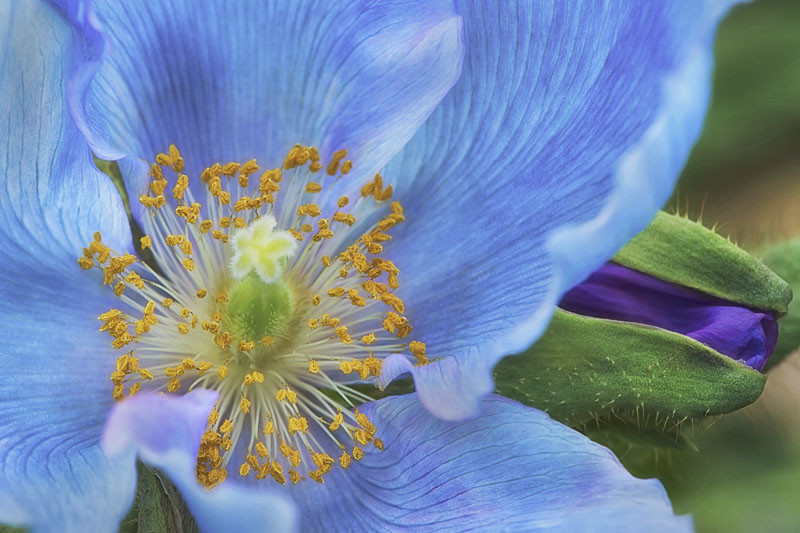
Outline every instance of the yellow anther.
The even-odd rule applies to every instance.
[[[169,156],[173,169],[177,172],[182,172],[184,165],[184,161],[177,147],[173,143],[169,147]]]
[[[250,411],[251,401],[249,400],[245,397],[243,397],[241,401],[239,406],[242,413],[246,414]]]
[[[189,333],[190,329],[188,324],[182,323],[177,324],[177,329],[179,333],[184,335]]]
[[[328,267],[331,265],[331,258],[328,256],[323,256],[321,260],[323,265],[323,266]]]
[[[409,344],[409,349],[416,358],[419,365],[425,365],[429,362],[426,356],[426,347],[425,343],[418,341],[411,341]]]
[[[339,463],[342,468],[346,469],[350,466],[351,460],[351,456],[345,451],[344,450],[342,454],[339,458]]]
[[[207,361],[203,361],[197,367],[199,375],[203,375],[206,372],[211,369],[212,365],[212,363]]]
[[[362,459],[364,454],[363,450],[357,446],[353,447],[352,455],[354,460],[358,461]]]
[[[132,397],[136,394],[141,390],[141,382],[136,382],[130,387],[129,392],[129,396]]]
[[[164,166],[170,166],[172,165],[172,161],[169,156],[163,153],[160,153],[156,155],[156,161],[159,165]]]
[[[182,199],[184,194],[188,187],[189,183],[188,176],[184,174],[180,174],[173,188],[172,194],[175,199]]]
[[[335,221],[343,223],[351,227],[356,221],[355,217],[351,214],[338,212],[340,213],[334,213],[333,218]]]
[[[311,303],[312,301],[312,305],[317,306],[320,304],[321,300],[321,298],[319,294],[315,294],[312,298]]]
[[[352,340],[349,334],[346,326],[339,326],[334,329],[334,332],[343,344],[351,344]]]
[[[167,297],[163,299],[161,303],[165,308],[169,309],[173,302],[174,302],[172,298]]]
[[[275,342],[274,338],[268,335],[263,337],[262,337],[261,341],[262,345],[267,346],[271,345]]]
[[[308,372],[315,374],[318,374],[320,370],[320,367],[318,362],[314,360],[310,360],[308,363]]]
[[[146,235],[140,238],[140,246],[142,250],[146,250],[152,246],[152,240],[150,236]]]
[[[373,443],[376,448],[382,451],[384,450],[384,445],[382,441],[382,440],[375,438],[377,439],[374,439]]]
[[[369,443],[372,439],[371,435],[365,430],[360,428],[353,431],[353,437],[357,442],[363,446]]]
[[[120,384],[117,384],[113,389],[112,394],[112,398],[117,401],[121,400],[124,396],[124,385]]]
[[[269,457],[269,453],[266,446],[263,442],[257,442],[256,445],[256,453],[257,453],[259,457]]]
[[[245,477],[250,473],[251,468],[249,463],[245,462],[241,464],[239,471],[240,476]]]
[[[304,239],[302,234],[296,230],[294,229],[289,229],[288,231],[295,239],[299,241],[303,241]]]
[[[351,287],[347,292],[349,298],[350,298],[352,305],[360,307],[365,307],[366,303],[365,299],[359,294],[357,289]]]
[[[332,297],[340,297],[344,295],[345,293],[345,289],[341,287],[337,287],[328,290],[328,295]]]
[[[120,296],[123,294],[125,287],[125,283],[122,281],[120,281],[115,285],[114,289],[114,293],[116,296]]]
[[[101,321],[108,322],[116,320],[122,318],[124,318],[124,314],[120,310],[116,309],[112,309],[98,316]]]
[[[235,175],[240,166],[240,164],[236,162],[230,162],[221,167],[221,174],[227,176],[231,176]]]
[[[247,225],[245,221],[242,217],[235,217],[233,220],[233,225],[237,228],[242,229],[240,228],[245,228]]]
[[[329,326],[327,327],[335,328],[340,322],[340,318],[330,318],[328,314],[323,314],[320,320],[320,324],[323,326]]]
[[[229,433],[233,430],[233,425],[231,420],[229,419],[225,419],[219,429],[220,433],[224,434]]]
[[[333,421],[329,425],[329,429],[332,431],[336,431],[341,425],[344,421],[343,413],[339,412],[334,416],[334,417]]]
[[[182,263],[184,267],[187,271],[193,271],[194,269],[194,263],[192,259],[190,258],[185,258],[182,262]]]
[[[274,428],[274,423],[271,421],[267,421],[264,428],[263,432],[265,435],[269,435],[273,433],[274,433],[275,429]]]
[[[238,345],[238,349],[243,352],[248,352],[252,350],[255,346],[255,342],[253,341],[249,341],[241,340]]]
[[[228,374],[228,367],[225,365],[220,365],[217,371],[218,378],[221,380],[225,378]]]
[[[382,361],[371,354],[363,362],[364,366],[374,375],[376,376],[380,375],[381,370],[382,366]]]
[[[328,165],[326,169],[327,174],[332,176],[336,174],[341,160],[345,158],[347,154],[347,150],[336,150],[332,155],[331,160]]]
[[[318,193],[322,191],[322,186],[318,183],[314,182],[310,182],[306,185],[305,189],[305,193]]]
[[[200,225],[200,229],[201,233],[205,234],[207,233],[212,229],[213,225],[213,221],[211,220],[203,220]]]
[[[347,160],[342,163],[340,171],[342,175],[347,174],[348,174],[351,169],[353,168],[353,164],[351,160]]]
[[[288,423],[288,431],[292,434],[299,431],[303,433],[306,433],[308,429],[308,423],[306,418],[302,416],[296,417],[290,417]]]
[[[182,308],[180,312],[180,316],[183,318],[189,318],[191,315],[191,310],[185,307],[183,308]]]
[[[166,235],[165,239],[165,243],[170,246],[176,246],[181,244],[184,240],[184,236],[179,234],[171,235]]]
[[[139,375],[140,375],[142,379],[146,380],[151,381],[154,377],[153,373],[149,370],[148,369],[140,368],[139,371]]]
[[[307,323],[308,327],[313,330],[318,328],[319,326],[319,320],[315,318],[310,318]]]
[[[84,257],[82,257],[78,259],[79,266],[80,265],[83,270],[87,270],[91,269],[94,265],[94,263],[92,259]]]
[[[340,370],[346,375],[349,374],[354,371],[354,366],[352,361],[342,361],[339,366]]]
[[[228,347],[232,344],[233,340],[232,336],[227,332],[223,332],[216,335],[215,334],[214,341],[220,348],[224,349]]]
[[[191,241],[187,240],[183,240],[185,241],[181,244],[181,248],[184,254],[188,255],[192,255],[193,247]]]
[[[369,333],[369,334],[362,336],[361,341],[365,344],[369,345],[373,344],[376,340],[376,337],[374,333]]]
[[[283,468],[281,464],[276,461],[273,461],[270,466],[271,466],[270,470],[270,474],[278,483],[285,484],[285,477],[283,473]]]
[[[181,366],[186,370],[194,369],[195,367],[195,361],[189,358],[186,358],[182,360]]]
[[[181,384],[179,378],[175,377],[168,382],[167,387],[168,392],[172,393],[178,391],[180,387]]]
[[[215,298],[216,301],[220,303],[223,303],[228,301],[228,299],[227,294],[223,293],[219,293]]]
[[[404,304],[402,300],[394,294],[388,292],[381,295],[382,302],[386,304],[391,306],[396,312],[400,314],[404,313]]]

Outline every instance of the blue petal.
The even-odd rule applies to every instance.
[[[545,414],[502,397],[490,396],[482,401],[482,416],[468,422],[454,423],[432,417],[413,395],[386,398],[360,407],[376,425],[386,447],[382,452],[370,447],[361,461],[352,463],[348,470],[333,469],[322,485],[305,481],[293,490],[302,511],[303,531],[465,531],[469,530],[498,531],[650,531],[654,532],[691,531],[691,519],[674,515],[667,497],[658,481],[636,479],[627,472],[610,451],[551,419]]]
[[[216,391],[198,390],[180,397],[143,393],[116,405],[109,418],[103,437],[103,448],[111,457],[127,457],[130,473],[135,471],[134,455],[138,455],[142,461],[166,473],[179,489],[201,530],[208,532],[230,531],[259,533],[265,531],[276,532],[295,531],[298,519],[296,509],[283,487],[275,487],[270,490],[257,490],[226,482],[211,491],[206,491],[195,479],[195,465],[201,438],[206,428],[208,416],[218,397]]]
[[[699,132],[708,97],[713,29],[730,1],[656,0],[618,3],[495,1],[461,3],[467,49],[462,77],[419,132],[385,170],[385,179],[400,179],[396,191],[404,201],[408,223],[401,225],[387,250],[404,275],[400,293],[406,301],[414,337],[427,343],[430,357],[454,357],[446,369],[412,366],[398,359],[386,365],[385,381],[405,371],[413,372],[422,400],[438,415],[452,420],[476,413],[479,395],[491,390],[490,370],[500,357],[523,350],[542,333],[561,294],[598,267],[645,225],[665,202]],[[446,393],[471,389],[462,379],[482,385],[467,395]]]
[[[41,2],[21,0],[0,5],[0,139],[0,176],[4,176],[0,194],[0,318],[5,332],[0,360],[0,406],[3,422],[0,426],[0,522],[24,524],[37,531],[114,531],[133,499],[134,481],[119,474],[119,465],[109,462],[98,447],[102,426],[111,402],[111,384],[107,376],[114,359],[98,331],[96,315],[112,305],[96,276],[81,271],[76,260],[96,229],[104,229],[104,241],[122,252],[130,245],[130,234],[121,201],[112,183],[94,168],[88,146],[70,120],[64,98],[65,80],[78,62],[91,54],[92,44],[77,38],[63,16],[76,20],[82,16],[76,11],[61,12]]]
[[[108,54],[95,76],[69,95],[77,110],[76,120],[96,154],[107,159],[131,158],[130,166],[140,158],[150,162],[172,142],[182,150],[189,176],[199,176],[199,171],[214,162],[243,161],[256,157],[264,167],[278,166],[295,142],[317,145],[324,160],[336,149],[346,148],[355,163],[354,174],[371,174],[383,166],[411,137],[458,78],[462,56],[461,19],[455,15],[452,0],[415,1],[386,4],[329,0],[313,2],[202,2],[183,0],[164,3],[126,3],[99,1],[96,6],[98,26],[109,39]],[[128,185],[134,199],[145,190],[141,165],[135,177],[128,165]]]

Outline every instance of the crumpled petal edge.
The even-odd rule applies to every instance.
[[[254,532],[263,531],[266,523],[276,533],[297,531],[300,516],[295,505],[288,497],[273,490],[260,490],[227,482],[210,491],[205,490],[194,478],[195,462],[202,435],[206,428],[208,416],[218,398],[218,392],[207,390],[196,390],[180,397],[143,393],[115,405],[106,424],[101,445],[108,457],[130,457],[127,464],[135,479],[135,461],[136,455],[145,463],[165,473],[180,491],[201,530],[209,532],[223,531]]]

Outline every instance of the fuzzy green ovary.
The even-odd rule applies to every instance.
[[[254,272],[250,272],[229,291],[229,299],[223,320],[223,325],[236,341],[255,341],[257,346],[261,346],[261,339],[267,336],[277,339],[285,336],[294,308],[294,297],[288,287],[281,281],[266,283]]]

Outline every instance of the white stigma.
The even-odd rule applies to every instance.
[[[253,269],[264,283],[271,283],[277,281],[283,273],[287,259],[293,255],[297,247],[297,241],[288,231],[275,230],[277,222],[273,215],[265,215],[250,223],[247,227],[238,230],[233,236],[232,241],[233,255],[230,265],[231,274],[237,279],[242,281]]]

